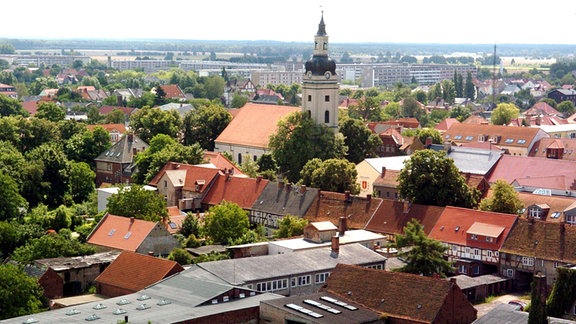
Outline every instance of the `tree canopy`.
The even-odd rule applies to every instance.
[[[44,302],[43,290],[35,278],[27,275],[21,266],[7,263],[9,264],[0,264],[0,320],[39,312],[45,309]]]
[[[184,145],[191,145],[198,142],[202,148],[209,151],[213,151],[215,146],[214,141],[232,120],[232,115],[223,107],[212,104],[196,108],[187,113],[184,119]]]
[[[22,246],[16,248],[12,256],[13,259],[22,263],[29,263],[35,260],[47,258],[68,257],[83,255],[89,255],[95,253],[95,247],[81,243],[79,241],[63,235],[54,233],[52,234],[48,234],[41,237],[32,239]]]
[[[376,157],[376,150],[382,143],[382,142],[379,136],[371,131],[362,120],[346,117],[339,120],[339,128],[344,137],[344,143],[349,148],[355,148],[353,149],[349,149],[347,153],[347,159],[351,162],[356,164],[361,162],[366,158]]]
[[[395,238],[395,242],[390,245],[398,250],[398,257],[405,260],[406,264],[398,271],[421,275],[425,276],[440,275],[444,276],[448,273],[454,272],[450,263],[444,259],[444,253],[447,248],[440,242],[427,237],[423,229],[423,225],[416,219],[411,219],[403,229],[403,234],[397,234]]]
[[[302,218],[288,214],[281,219],[278,224],[278,228],[273,234],[274,238],[288,238],[302,235],[305,227],[308,223],[308,219]]]
[[[499,103],[493,111],[491,115],[491,121],[493,125],[508,125],[512,119],[518,118],[519,114],[519,108],[515,104],[509,103]]]
[[[178,112],[174,109],[166,111],[156,108],[145,106],[132,115],[130,119],[130,127],[135,131],[133,132],[145,142],[149,143],[154,136],[158,134],[165,134],[173,138],[179,138],[182,125],[182,120]]]
[[[449,205],[469,208],[476,205],[478,197],[478,191],[468,187],[463,176],[459,172],[452,159],[448,158],[444,151],[436,151],[428,149],[416,151],[406,162],[398,177],[399,182],[398,187],[400,197],[414,203],[428,205],[444,206]]]
[[[221,204],[210,207],[205,218],[205,224],[204,228],[207,235],[215,242],[219,242],[223,244],[227,244],[243,236],[249,229],[249,222],[248,213],[235,203],[224,201]]]
[[[491,189],[492,193],[491,197],[484,198],[479,205],[480,210],[504,213],[513,214],[518,214],[518,211],[522,209],[523,204],[513,186],[504,180],[500,179],[492,184]]]
[[[297,182],[299,179],[300,172],[305,164],[311,159],[316,158],[323,160],[334,158],[344,158],[347,148],[344,143],[344,137],[340,134],[334,134],[334,132],[324,125],[318,125],[307,115],[300,112],[294,112],[278,123],[278,131],[270,137],[269,144],[272,154],[282,173],[292,182]]]
[[[168,216],[167,211],[167,204],[165,199],[155,191],[143,189],[145,188],[140,185],[132,185],[128,187],[122,185],[117,193],[112,195],[108,198],[107,209],[108,212],[114,215],[129,217],[133,217],[144,220],[157,222],[163,218]]]
[[[315,158],[310,160],[305,164],[300,173],[302,181],[305,185],[327,191],[338,192],[342,193],[349,191],[353,194],[358,194],[360,190],[359,186],[356,182],[357,172],[355,164],[344,159],[330,159],[323,161],[317,158]]]

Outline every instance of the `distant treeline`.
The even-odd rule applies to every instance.
[[[18,51],[27,50],[66,49],[87,50],[94,49],[123,51],[124,50],[152,51],[169,52],[167,51],[220,53],[225,52],[243,53],[266,57],[276,56],[289,57],[309,52],[312,41],[308,42],[251,41],[241,41],[225,40],[221,41],[153,39],[148,40],[136,39],[117,40],[101,39],[69,39],[61,40],[15,39],[0,39],[0,43],[11,44]],[[444,55],[454,53],[493,54],[494,44],[426,44],[404,43],[331,43],[330,51],[334,56],[338,56],[345,52],[353,54],[361,53],[375,56],[387,53],[406,55]],[[497,44],[497,56],[520,56],[536,58],[557,57],[563,57],[571,55],[576,52],[576,45],[532,44]]]

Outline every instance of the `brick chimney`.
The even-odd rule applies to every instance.
[[[339,232],[339,236],[343,236],[348,229],[347,224],[347,217],[343,216],[340,216],[339,219],[339,229],[338,227]]]
[[[331,239],[331,256],[333,257],[337,257],[339,253],[339,244],[340,246],[339,240],[339,236],[332,236]]]
[[[256,178],[256,183],[259,183],[261,181],[263,177],[260,175],[259,174]]]
[[[284,184],[284,182],[283,181],[279,181],[278,184],[278,188],[281,189],[283,188]]]
[[[344,194],[345,194],[345,201],[347,202],[351,200],[351,194],[349,190],[346,190]]]
[[[300,188],[300,193],[303,194],[305,193],[307,189],[306,185],[301,185]]]
[[[405,214],[409,212],[409,209],[410,205],[408,201],[403,201],[403,213]]]
[[[384,166],[382,166],[381,173],[381,178],[384,178],[385,176],[386,171],[386,167]]]

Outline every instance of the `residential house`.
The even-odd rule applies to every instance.
[[[518,195],[523,204],[523,208],[517,213],[523,218],[528,219],[529,217],[550,222],[567,222],[567,217],[566,212],[570,211],[576,207],[576,199],[572,197],[553,196],[523,192],[519,192]]]
[[[350,264],[378,269],[384,272],[386,258],[375,252],[357,243],[339,246],[338,236],[334,236],[331,247],[304,250],[291,254],[289,258],[282,254],[258,256],[244,258],[223,260],[199,263],[193,266],[232,285],[243,287],[261,292],[272,292],[287,296],[318,292],[323,285],[333,269],[339,264]]]
[[[374,196],[382,198],[395,200],[399,200],[398,181],[398,177],[400,173],[400,170],[387,170],[386,167],[383,167],[380,177],[376,178],[372,184],[373,188]]]
[[[550,292],[556,278],[556,268],[562,266],[570,266],[576,263],[576,227],[571,225],[570,221],[576,220],[576,203],[571,210],[565,211],[566,217],[564,222],[554,222],[539,220],[532,217],[525,219],[519,219],[510,232],[500,251],[499,269],[501,275],[513,279],[517,289],[529,289],[531,283],[535,274],[539,273],[546,276],[548,290]]]
[[[262,322],[281,323],[315,323],[313,324],[354,323],[387,323],[386,319],[379,313],[354,302],[347,300],[345,303],[341,297],[327,292],[321,292],[321,293],[298,295],[272,300],[263,301],[260,305],[260,319]]]
[[[291,113],[300,112],[302,108],[296,107],[247,103],[244,107],[240,108],[236,115],[215,141],[215,152],[228,152],[234,158],[234,162],[241,164],[247,155],[251,160],[255,161],[263,154],[269,152],[269,137],[277,131],[277,125],[280,120],[286,117]]]
[[[185,270],[149,286],[135,293],[76,305],[72,307],[52,310],[3,320],[3,322],[13,324],[26,322],[31,323],[63,323],[95,321],[106,323],[115,323],[122,320],[128,323],[194,323],[203,324],[233,322],[231,323],[257,323],[259,319],[259,306],[262,301],[283,298],[283,296],[269,293],[261,293],[241,287],[229,285],[216,277],[202,271],[204,276],[199,276],[198,269],[193,268]]]
[[[400,127],[390,127],[382,132],[377,134],[383,143],[378,147],[377,147],[375,152],[379,157],[396,156],[401,155],[405,155],[405,151],[407,142],[407,137],[402,136],[401,132]]]
[[[229,173],[225,174],[219,173],[202,200],[202,209],[207,211],[210,207],[221,204],[224,200],[225,201],[234,203],[249,213],[251,213],[251,208],[255,203],[269,182],[270,181],[259,176],[258,178],[235,177]]]
[[[339,224],[341,217],[346,217],[347,224],[346,228],[355,229],[364,229],[366,225],[373,216],[380,206],[382,202],[382,198],[373,198],[370,194],[365,197],[361,197],[352,195],[348,192],[343,194],[334,192],[320,191],[316,199],[309,208],[304,217],[310,222],[330,221],[334,224]]]
[[[254,201],[250,209],[250,223],[258,225],[262,225],[266,230],[267,235],[273,235],[273,232],[279,228],[279,223],[286,215],[290,215],[302,218],[316,199],[319,193],[319,189],[308,187],[304,185],[300,186],[292,185],[281,181],[279,182],[268,182]]]
[[[158,108],[164,111],[169,111],[173,110],[177,111],[179,115],[183,118],[184,118],[186,114],[194,109],[194,107],[192,104],[184,103],[167,103],[167,104],[159,106]]]
[[[360,191],[359,196],[365,197],[374,194],[374,189],[373,185],[374,181],[389,170],[393,170],[398,171],[404,168],[404,162],[410,159],[410,156],[394,156],[392,157],[370,158],[365,159],[356,165],[357,176],[356,181],[360,187]]]
[[[168,260],[129,251],[124,251],[95,279],[96,293],[109,297],[114,297],[121,296],[137,292],[159,281],[184,270],[182,266],[175,261]]]
[[[107,92],[101,89],[97,89],[93,86],[78,86],[76,90],[75,90],[84,100],[101,102],[103,100],[109,96]]]
[[[549,91],[546,98],[550,98],[554,100],[558,103],[560,103],[564,101],[570,101],[576,105],[576,90],[572,89],[556,89]]]
[[[428,237],[443,242],[447,247],[446,255],[449,261],[454,262],[458,273],[474,277],[498,272],[499,252],[518,216],[514,215],[476,210],[458,207],[446,206],[430,233]]]
[[[130,217],[117,216],[107,213],[100,221],[92,231],[87,238],[87,243],[92,244],[102,250],[112,250],[131,251],[143,254],[148,254],[165,256],[169,254],[175,247],[179,247],[179,242],[168,231],[165,227],[162,222],[154,222],[137,219]]]
[[[360,305],[377,312],[386,317],[386,323],[471,323],[477,318],[477,311],[462,292],[454,280],[446,280],[438,278],[421,276],[406,273],[374,270],[340,263],[332,272],[321,291],[333,294],[345,303],[349,302]]]
[[[115,110],[119,110],[123,112],[125,116],[126,121],[130,120],[130,117],[139,110],[139,108],[116,106],[105,105],[99,108],[99,114],[104,116],[109,114],[110,113]]]
[[[561,113],[544,101],[541,101],[536,103],[531,107],[522,113],[522,115],[527,117],[530,116],[562,116],[562,113]]]
[[[501,179],[513,185],[516,191],[523,192],[539,192],[551,195],[576,197],[576,162],[564,160],[560,160],[534,157],[502,155],[502,157],[487,176],[488,182],[492,184],[497,180]]]
[[[1,83],[0,84],[0,94],[1,94],[13,99],[18,99],[18,95],[16,91],[16,88],[13,86]]]
[[[254,103],[268,104],[272,104],[276,105],[280,102],[284,102],[284,97],[280,94],[275,92],[274,90],[266,88],[257,88],[253,98],[250,100]]]
[[[118,102],[120,105],[120,103],[124,104],[131,100],[133,98],[139,98],[142,96],[143,90],[141,89],[135,89],[127,88],[125,89],[116,89],[112,91],[111,96],[114,96],[118,98]]]
[[[385,235],[389,241],[395,241],[395,235],[404,233],[404,228],[408,222],[414,219],[423,225],[424,232],[429,236],[431,231],[444,209],[444,207],[416,204],[387,199],[382,199],[382,203],[364,228],[369,231]]]
[[[535,142],[542,138],[550,137],[547,133],[540,129],[527,127],[512,127],[495,125],[469,124],[462,123],[460,124],[455,124],[443,134],[443,140],[452,142],[458,145],[461,144],[475,142],[487,142],[492,145],[496,145],[508,151],[512,155],[527,156]]]
[[[33,264],[37,267],[44,269],[51,269],[60,279],[56,278],[53,274],[43,275],[40,282],[46,293],[49,298],[60,298],[66,296],[72,296],[81,294],[93,285],[95,279],[116,259],[120,252],[118,251],[110,251],[91,255],[71,257],[64,257],[35,260]]]
[[[223,170],[232,170],[233,175],[237,177],[243,177],[241,176],[247,177],[240,169],[237,165],[231,162],[226,156],[221,153],[208,151],[204,151],[204,160],[208,162],[212,166],[218,169]]]
[[[183,222],[187,215],[187,214],[179,210],[177,206],[171,206],[167,207],[168,213],[168,217],[164,218],[162,221],[167,230],[172,234],[177,234],[181,230]]]
[[[554,159],[559,159],[571,161],[576,161],[576,140],[571,138],[543,138],[536,142],[529,153],[529,157],[536,157]],[[574,134],[576,135],[576,131]]]
[[[168,85],[159,85],[159,86],[163,91],[165,94],[163,98],[164,99],[176,99],[182,101],[186,100],[186,96],[184,93],[177,84],[170,84]],[[156,94],[156,89],[154,88],[151,92],[155,94]]]
[[[460,123],[457,118],[446,118],[435,126],[434,129],[438,130],[441,134],[445,133],[453,124]]]
[[[198,166],[173,162],[169,162],[162,168],[150,182],[149,185],[157,188],[159,194],[165,197],[168,206],[177,206],[180,210],[187,211],[193,211],[202,209],[202,201],[208,190],[216,180],[221,171],[215,168],[202,166]],[[229,176],[229,170],[225,173]]]
[[[96,127],[101,127],[107,131],[110,135],[110,139],[112,143],[117,143],[127,131],[126,126],[123,124],[100,124],[96,125],[86,125],[87,129],[93,132]]]
[[[387,125],[396,126],[400,126],[403,128],[413,129],[417,129],[421,128],[421,126],[419,122],[416,118],[412,117],[402,117],[397,119],[388,121],[380,122],[381,123]],[[421,107],[423,106],[420,103]]]
[[[489,123],[489,121],[485,118],[482,116],[478,114],[473,114],[462,122],[462,124],[483,124],[488,125]]]
[[[95,181],[98,188],[102,183],[123,184],[132,183],[132,175],[136,170],[134,158],[136,154],[143,151],[148,148],[148,144],[141,140],[137,135],[131,134],[127,134],[111,147],[99,155],[94,159],[96,163],[96,177]]]
[[[576,124],[572,123],[567,124],[551,125],[541,125],[539,128],[543,130],[553,138],[560,139],[572,139],[572,140],[576,139]]]

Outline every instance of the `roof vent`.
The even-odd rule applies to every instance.
[[[455,232],[458,232],[460,228],[460,226],[456,226],[455,228]]]

